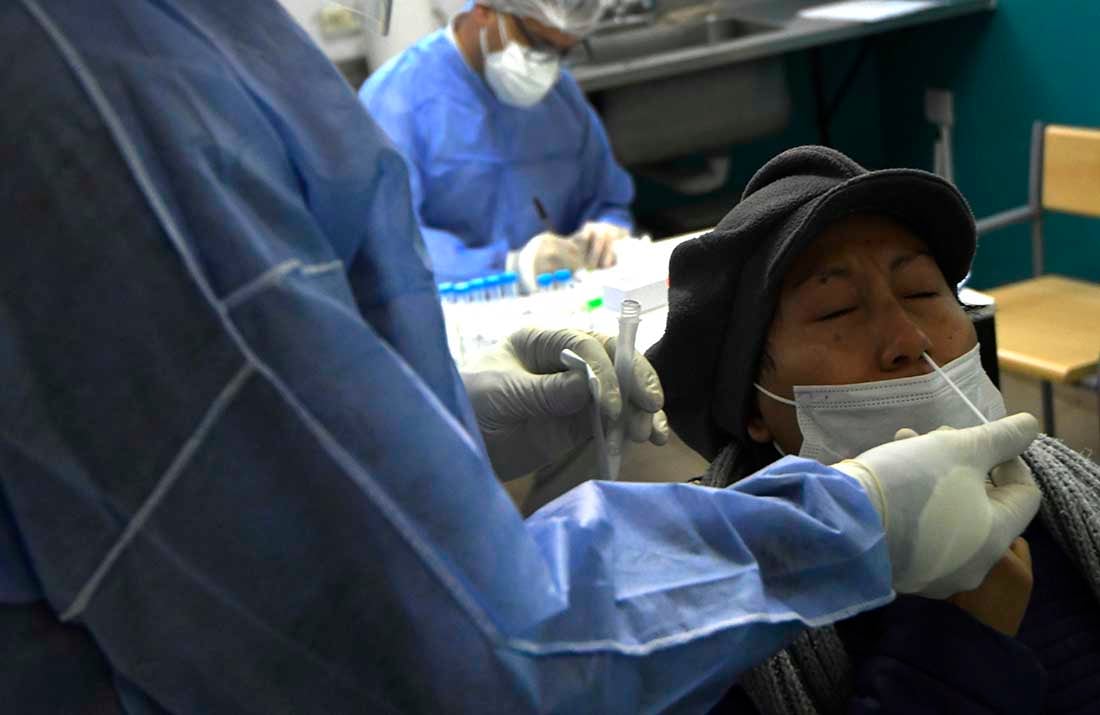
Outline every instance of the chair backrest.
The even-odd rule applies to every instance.
[[[1041,204],[1043,209],[1100,218],[1100,129],[1082,128],[1059,125],[1046,125],[1043,129],[1041,192]]]
[[[1100,219],[1100,129],[1047,124],[1035,122],[1032,129],[1028,204],[989,216],[977,222],[977,231],[980,236],[1017,223],[1031,223],[1032,261],[1033,276],[1038,277],[1044,273],[1043,215],[1045,211],[1055,211]]]

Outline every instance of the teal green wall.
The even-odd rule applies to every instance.
[[[1026,203],[1030,130],[1033,120],[1100,127],[1100,3],[1089,0],[1000,0],[997,10],[873,38],[872,52],[833,122],[833,145],[869,167],[906,166],[930,169],[934,129],[924,116],[924,90],[930,86],[954,91],[956,123],[954,135],[956,181],[979,218]],[[640,214],[669,205],[734,203],[746,180],[769,158],[787,147],[818,142],[807,52],[787,57],[788,79],[794,104],[791,124],[780,134],[731,149],[735,169],[729,183],[717,196],[683,197],[640,181],[636,208]],[[1047,270],[1100,281],[1100,221],[1052,214],[1046,219]],[[971,285],[983,289],[1030,276],[1029,228],[1021,226],[993,233],[981,241]],[[823,50],[831,95],[858,50],[857,43],[846,43]]]
[[[930,168],[934,130],[923,118],[923,88],[938,87],[954,90],[956,126],[954,132],[956,182],[979,218],[1026,203],[1030,130],[1033,120],[1100,127],[1100,3],[1077,0],[1000,0],[995,12],[893,34],[876,46],[876,54],[885,159],[892,164]],[[1046,222],[1046,270],[1100,281],[1100,221],[1052,214]],[[1030,246],[1028,229],[1022,226],[990,234],[981,240],[971,285],[988,288],[1030,275]]]
[[[880,114],[879,88],[881,84],[875,54],[870,53],[858,71],[845,99],[838,108],[832,122],[831,137],[832,145],[868,167],[881,167],[884,161],[883,126]],[[791,124],[780,134],[732,150],[735,167],[733,180],[741,187],[762,164],[778,153],[793,146],[819,143],[811,78],[809,53],[802,52],[787,57],[788,83],[793,102]],[[826,95],[833,97],[848,70],[857,58],[859,50],[858,43],[843,43],[822,49]]]

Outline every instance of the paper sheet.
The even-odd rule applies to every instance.
[[[856,22],[875,22],[919,11],[937,5],[933,0],[850,0],[811,7],[799,11],[798,16],[809,19],[830,20]]]

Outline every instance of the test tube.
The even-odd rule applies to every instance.
[[[460,360],[461,352],[458,329],[458,317],[456,313],[457,306],[455,301],[454,284],[450,282],[443,282],[438,285],[447,343],[450,354],[456,363]]]
[[[571,287],[573,275],[572,271],[565,269],[560,269],[554,272],[555,285],[554,286],[555,290],[566,290]]]
[[[630,397],[630,389],[632,382],[636,335],[640,320],[641,306],[636,300],[624,300],[621,306],[614,364],[616,377],[618,381],[622,403],[622,409],[619,419],[611,425],[610,433],[607,440],[608,458],[612,480],[617,480],[623,457],[627,413]]]
[[[507,271],[501,275],[502,279],[502,293],[505,298],[518,298],[518,274],[513,271]]]
[[[466,312],[470,288],[468,282],[458,282],[453,284],[452,293],[454,306],[453,304],[449,313],[449,320],[452,316],[454,341],[451,352],[457,364],[461,366],[464,362],[467,350],[466,341],[464,333],[464,324],[466,320]]]
[[[483,278],[474,278],[469,281],[470,291],[470,302],[482,302],[486,300],[486,280]]]
[[[538,292],[542,292],[551,290],[554,282],[554,275],[551,273],[541,273],[536,278],[536,283]]]
[[[453,289],[454,302],[459,303],[464,303],[468,302],[469,298],[470,284],[467,282],[458,282],[453,284]]]
[[[500,274],[493,274],[486,277],[485,281],[486,285],[486,292],[488,300],[493,301],[497,300],[503,297],[502,288],[503,276]]]

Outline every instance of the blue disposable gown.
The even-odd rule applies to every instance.
[[[504,268],[508,250],[517,250],[544,229],[532,202],[538,196],[557,232],[569,234],[588,221],[603,221],[630,228],[633,185],[629,176],[614,160],[602,124],[567,70],[542,102],[529,109],[515,108],[499,101],[483,79],[469,68],[443,29],[426,37],[376,71],[359,91],[361,100],[409,162],[414,209],[439,280],[464,280]]]
[[[890,569],[880,521],[855,481],[817,464],[791,458],[727,491],[673,484],[586,483],[523,522],[491,470],[458,375],[447,351],[438,301],[410,207],[405,166],[332,66],[273,0],[226,4],[201,0],[13,0],[0,4],[0,136],[7,137],[0,185],[0,493],[0,689],[11,712],[106,712],[108,704],[130,713],[640,712],[704,710],[744,670],[777,649],[805,625],[826,623],[891,599]]]

